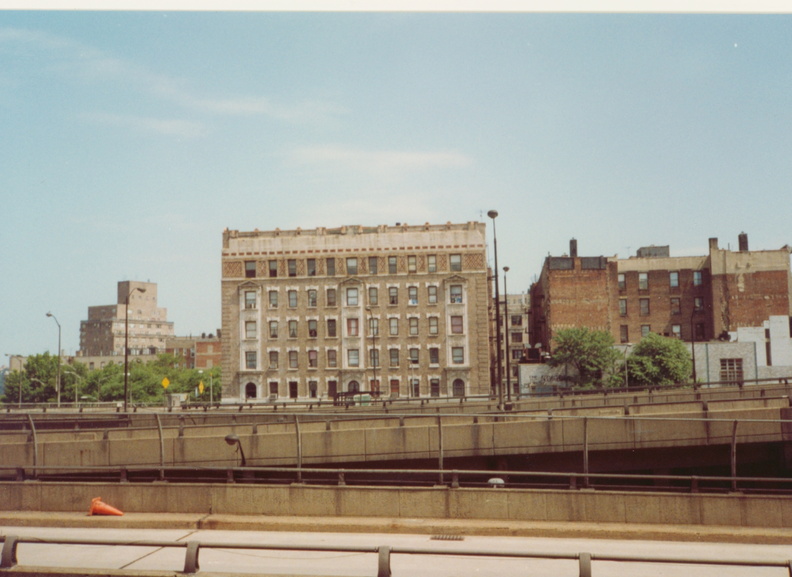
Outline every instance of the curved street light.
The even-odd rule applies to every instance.
[[[237,449],[240,454],[241,458],[241,465],[242,467],[246,466],[246,461],[239,436],[236,434],[232,433],[225,436],[225,442],[230,446],[236,445]]]
[[[61,326],[57,319],[51,312],[47,312],[46,315],[47,317],[51,317],[56,323],[58,327],[58,360],[56,382],[57,402],[57,406],[60,407],[61,401],[61,389],[60,376],[61,354]]]

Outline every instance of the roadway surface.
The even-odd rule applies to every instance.
[[[792,558],[792,533],[786,529],[775,533],[781,544],[762,544],[762,534],[722,528],[711,535],[706,527],[679,532],[669,527],[669,540],[625,539],[619,536],[643,537],[642,528],[561,524],[547,528],[555,537],[480,536],[494,528],[485,523],[461,522],[431,526],[432,520],[414,520],[415,533],[390,533],[388,519],[356,530],[364,532],[323,531],[333,527],[332,520],[316,520],[314,528],[321,531],[254,531],[169,528],[166,516],[160,516],[158,529],[112,528],[115,523],[154,525],[151,518],[129,516],[108,518],[82,516],[84,527],[13,526],[4,522],[35,523],[37,518],[0,512],[0,534],[53,539],[59,538],[133,541],[199,541],[216,543],[279,544],[314,546],[390,546],[396,550],[391,559],[392,577],[525,577],[571,577],[580,574],[577,560],[527,559],[458,556],[453,552],[463,550],[576,554],[583,552],[593,554],[592,577],[633,577],[645,575],[664,577],[789,577],[789,569],[781,567],[741,567],[678,563],[651,563],[598,561],[596,556],[611,555],[689,559],[749,560],[784,562]],[[343,577],[371,577],[377,574],[377,554],[356,552],[200,549],[200,573]],[[185,549],[131,546],[61,545],[20,543],[17,552],[20,570],[29,567],[91,568],[105,570],[156,571],[173,576],[184,569]],[[397,553],[399,548],[429,548],[448,554],[430,556]],[[50,524],[75,524],[75,516],[62,515],[47,519]],[[448,539],[465,527],[465,535]],[[172,525],[179,525],[184,519],[174,518]],[[402,522],[401,530],[409,529],[409,522]],[[283,518],[283,528],[289,527],[289,519]],[[564,536],[563,527],[573,536]],[[535,525],[538,533],[543,527]]]

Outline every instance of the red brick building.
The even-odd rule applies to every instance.
[[[650,332],[697,342],[711,340],[740,327],[761,326],[762,322],[774,315],[789,316],[792,309],[792,281],[790,275],[790,247],[766,251],[749,251],[747,235],[740,234],[738,252],[719,248],[717,238],[709,240],[709,256],[671,257],[667,246],[641,248],[635,257],[620,259],[613,257],[578,257],[576,240],[571,242],[569,256],[546,258],[540,278],[531,288],[531,346],[546,351],[552,348],[553,334],[561,329],[580,326],[610,331],[617,343],[636,342]]]

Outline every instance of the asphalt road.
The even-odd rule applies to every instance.
[[[592,577],[778,577],[789,577],[789,568],[739,567],[677,563],[668,564],[598,561],[596,556],[607,555],[693,559],[749,560],[782,562],[792,558],[792,545],[570,538],[466,536],[459,540],[433,539],[432,535],[376,533],[354,533],[156,529],[71,528],[1,526],[0,534],[43,538],[92,539],[115,539],[128,543],[140,540],[191,541],[279,545],[290,544],[333,546],[347,545],[372,547],[387,545],[396,549],[391,558],[392,577],[462,577],[467,575],[479,577],[578,577],[578,560],[527,559],[459,556],[454,551],[471,550],[491,552],[592,553]],[[356,552],[201,549],[199,556],[201,573],[207,573],[358,577],[371,577],[377,574],[377,554]],[[59,545],[21,543],[17,551],[19,566],[72,567],[180,572],[184,569],[185,549],[131,546]],[[399,548],[430,548],[447,554],[430,556],[398,553]]]

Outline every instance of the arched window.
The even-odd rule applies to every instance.
[[[355,393],[359,392],[360,390],[360,386],[358,382],[354,380],[349,382],[348,387],[348,392]]]
[[[455,379],[453,382],[453,397],[465,397],[465,382],[461,379]]]
[[[255,383],[250,382],[245,385],[245,399],[257,398],[257,387]]]

